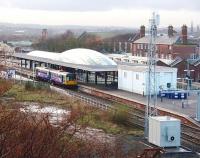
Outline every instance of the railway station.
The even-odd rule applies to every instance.
[[[13,54],[14,59],[18,62],[20,61],[20,66],[24,68],[32,70],[34,72],[35,68],[38,66],[69,72],[76,74],[77,81],[83,83],[88,83],[99,85],[97,84],[108,86],[116,86],[117,80],[117,64],[106,56],[96,51],[87,49],[82,49],[78,48],[80,49],[74,49],[66,51],[62,53],[58,53],[41,51],[34,51],[27,53],[17,53]]]
[[[17,153],[18,157],[35,155],[39,157],[83,157],[126,157],[149,158],[200,158],[200,48],[200,30],[197,18],[191,19],[191,25],[185,24],[178,26],[182,19],[175,21],[171,21],[169,26],[160,25],[160,14],[153,12],[150,18],[148,28],[143,23],[138,31],[133,28],[127,28],[127,23],[123,23],[123,17],[116,20],[111,27],[105,27],[106,22],[100,21],[102,26],[81,26],[72,24],[79,18],[78,14],[73,14],[68,21],[69,26],[60,26],[61,18],[53,21],[58,15],[52,16],[51,23],[57,23],[59,26],[53,26],[43,25],[48,21],[38,22],[43,28],[37,26],[17,24],[13,29],[11,24],[1,27],[2,36],[0,44],[0,105],[2,113],[1,123],[3,128],[2,151],[0,155],[12,157]],[[114,2],[108,5],[102,3],[96,9],[104,10],[101,6],[108,7],[108,14],[112,15],[112,8],[120,10],[120,14],[135,9],[128,7],[129,3],[127,0],[127,6],[118,7]],[[40,12],[34,11],[35,15],[44,14],[46,18],[50,15],[51,9],[46,12],[42,12],[49,8],[48,4],[39,5]],[[11,3],[11,9],[19,8],[17,11],[35,8]],[[84,3],[88,6],[80,5],[74,11],[75,13],[85,7],[87,12],[92,12],[90,4]],[[187,3],[188,7],[184,6],[178,7],[179,11],[182,7],[189,14],[193,8]],[[171,12],[166,3],[157,5],[166,11]],[[34,19],[23,17],[21,21],[25,23],[31,23]],[[141,7],[141,3],[134,6],[140,10],[134,12],[137,17],[137,12],[149,7]],[[70,7],[73,11],[74,6],[63,3],[69,8],[61,13],[66,15]],[[62,7],[52,5],[55,10],[62,11]],[[98,20],[102,12],[93,17],[93,21]],[[86,25],[91,23],[82,17]],[[153,3],[150,10],[155,7]],[[126,26],[113,26],[117,24]],[[182,15],[177,13],[177,18]],[[139,22],[136,17],[137,27]],[[13,142],[17,142],[13,148]],[[15,21],[19,20],[16,16]],[[197,25],[195,29],[193,24]],[[96,2],[93,6],[98,5]]]
[[[39,51],[35,51],[28,53],[16,53],[12,55],[15,59],[14,60],[25,70],[29,70],[28,72],[33,76],[34,71],[37,66],[42,67],[48,67],[52,69],[59,69],[68,72],[75,73],[79,84],[80,90],[86,90],[86,94],[92,90],[88,87],[93,87],[97,88],[96,91],[100,90],[103,94],[109,94],[113,97],[120,97],[129,100],[138,102],[146,105],[146,97],[144,96],[146,92],[147,79],[144,77],[147,70],[147,65],[140,65],[132,63],[124,64],[117,64],[107,56],[95,51],[86,49],[74,49],[62,53],[58,53]],[[159,97],[157,101],[158,105],[157,106],[166,110],[173,111],[181,115],[185,115],[191,118],[196,118],[197,100],[198,100],[197,95],[190,95],[187,99],[184,92],[184,98],[179,97],[178,93],[176,98],[175,92],[171,91],[175,96],[172,98],[168,97]],[[176,90],[177,80],[177,69],[175,68],[166,67],[158,66],[159,72],[160,72],[157,77],[159,81],[157,88],[159,94],[159,88],[166,90]],[[94,91],[93,94],[98,95]],[[18,72],[22,70],[19,69]]]
[[[156,47],[156,43],[154,43],[158,37],[156,34],[157,24],[155,24],[155,15],[153,15],[151,26],[151,32],[150,36],[151,40],[147,42],[150,48],[147,57],[137,57],[121,54],[110,54],[106,55],[90,49],[78,48],[65,51],[61,53],[42,51],[32,51],[28,53],[13,53],[8,60],[14,65],[5,65],[15,69],[22,76],[35,78],[47,81],[52,85],[59,80],[61,84],[60,90],[70,82],[77,86],[78,83],[78,92],[69,91],[65,89],[63,91],[68,91],[70,95],[73,93],[72,97],[81,98],[86,98],[84,102],[89,104],[88,100],[93,100],[90,102],[95,103],[97,98],[102,101],[97,107],[107,110],[113,106],[102,102],[109,101],[114,102],[131,107],[134,112],[128,113],[129,117],[127,122],[138,126],[144,128],[144,136],[152,148],[164,149],[165,153],[173,154],[177,153],[186,155],[187,153],[191,154],[193,152],[182,147],[181,139],[194,145],[194,150],[199,151],[199,143],[196,136],[199,132],[200,124],[200,95],[199,90],[185,90],[177,88],[177,69],[169,65],[177,60],[167,59],[162,58],[158,59],[155,51]],[[75,75],[72,82],[69,76]],[[184,133],[191,130],[193,134]],[[140,111],[139,115],[133,110]],[[184,127],[184,130],[180,127]],[[152,152],[151,148],[149,151]]]
[[[134,64],[122,65],[118,65],[113,61],[105,56],[100,55],[93,58],[92,54],[87,56],[88,57],[78,58],[80,53],[75,57],[76,52],[70,59],[64,59],[65,55],[69,58],[68,53],[60,54],[53,53],[47,52],[35,51],[27,54],[22,53],[20,54],[14,54],[13,57],[18,60],[21,67],[25,70],[29,70],[29,72],[33,72],[33,71],[37,66],[42,67],[48,67],[52,69],[61,69],[65,71],[69,71],[73,73],[76,73],[79,80],[79,91],[94,97],[97,97],[105,100],[109,100],[124,104],[129,105],[138,109],[144,111],[146,103],[146,97],[136,92],[110,88],[103,86],[99,85],[106,85],[106,80],[101,76],[97,73],[103,73],[107,72],[108,83],[112,81],[118,82],[117,79],[129,83],[125,80],[121,78],[124,77],[124,73],[121,73],[122,77],[117,76],[119,71],[130,71],[131,74],[135,72],[140,72],[139,79],[143,72],[138,70],[145,69],[146,65],[139,65],[140,69]],[[197,98],[191,95],[190,94],[189,101],[193,104],[187,105],[183,108],[180,99],[169,99],[167,98],[162,100],[158,99],[157,102],[157,106],[158,114],[163,116],[171,116],[169,117],[164,117],[165,120],[169,122],[165,125],[167,129],[169,125],[170,127],[170,121],[174,122],[173,117],[180,119],[183,124],[190,125],[197,127],[199,127],[199,123],[194,120],[196,114],[196,110]],[[166,136],[170,136],[166,141],[168,147],[172,144],[173,148],[164,148],[166,155],[188,155],[194,154],[193,153],[180,147],[180,135],[180,131],[175,131],[171,128],[172,130],[164,131],[162,132],[168,132]],[[167,76],[163,77],[168,81],[164,83],[166,87],[170,81],[170,80],[174,81],[171,85],[175,87],[176,83],[177,84],[175,79],[177,70],[173,68],[167,68],[167,73],[172,72],[168,77],[172,79],[167,79]],[[155,144],[153,139],[149,145]],[[159,121],[162,123],[163,119],[162,116]],[[138,85],[135,81],[130,81],[131,82]],[[160,146],[161,145],[157,144],[152,147]],[[177,142],[178,144],[173,145],[173,142]],[[133,78],[136,79],[136,73]],[[179,129],[181,125],[177,125]],[[165,136],[161,139],[165,140]],[[116,76],[112,75],[113,72]],[[89,73],[87,78],[87,72]],[[95,74],[98,74],[97,78]],[[137,88],[141,90],[141,87]],[[139,118],[140,120],[145,118]],[[69,60],[74,58],[74,60]],[[90,65],[89,63],[85,61],[89,61]],[[20,74],[20,69],[18,71]],[[157,137],[155,135],[155,140]],[[115,80],[112,79],[115,77]],[[159,69],[162,67],[158,67]],[[27,72],[23,72],[24,74]],[[82,80],[80,79],[82,76]],[[97,79],[95,82],[96,77]],[[80,83],[87,83],[83,84]],[[163,136],[162,134],[159,135]],[[93,86],[90,85],[93,84]],[[157,120],[157,118],[154,119]]]
[[[146,64],[140,65],[133,63],[124,64],[126,63],[119,64],[112,60],[108,57],[96,51],[85,49],[74,49],[61,53],[57,53],[41,51],[35,51],[27,53],[15,53],[11,55],[12,59],[11,62],[16,63],[20,67],[16,71],[26,76],[30,72],[33,78],[36,73],[37,68],[45,68],[53,70],[58,70],[62,72],[68,72],[76,74],[77,80],[79,84],[79,92],[89,95],[91,97],[98,97],[98,99],[108,100],[131,106],[141,111],[145,111],[146,103],[147,99],[145,90],[149,87],[144,87],[147,81],[144,73],[148,73]],[[157,129],[162,128],[159,138],[156,134],[152,139],[149,139],[149,146],[154,147],[148,151],[152,152],[154,148],[165,146],[164,151],[166,155],[186,155],[186,157],[195,153],[183,148],[180,146],[180,123],[175,125],[173,124],[177,121],[181,120],[181,123],[188,128],[187,126],[190,125],[195,127],[195,129],[200,127],[199,123],[195,121],[198,101],[197,96],[191,95],[187,98],[168,98],[160,99],[158,98],[156,107],[160,116],[153,118],[152,125],[150,124],[149,134],[154,133]],[[156,74],[159,76],[155,77],[160,81],[157,88],[158,90],[161,84],[165,90],[176,90],[177,88],[177,69],[168,67],[157,66]],[[195,150],[200,150],[196,145],[196,139],[192,142],[195,144]],[[183,135],[184,139],[188,137],[194,137],[190,135]],[[164,140],[165,145],[157,143]],[[145,119],[139,115],[139,120],[143,120]],[[175,128],[179,129],[178,131],[172,130]],[[158,121],[160,125],[155,126]],[[117,85],[117,89],[115,89],[115,85]],[[166,136],[162,134],[166,132]],[[177,93],[172,91],[173,94]],[[166,91],[166,95],[168,95],[167,91]],[[104,106],[107,108],[110,106]],[[162,122],[167,122],[166,124]]]

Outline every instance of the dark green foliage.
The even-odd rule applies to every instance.
[[[26,82],[25,83],[25,89],[29,91],[38,90],[46,90],[50,89],[50,88],[49,84],[41,82],[38,82],[28,81]]]
[[[29,82],[29,81],[25,83],[25,89],[28,90],[34,90],[34,86],[33,86],[32,82]]]
[[[126,124],[128,120],[128,113],[126,109],[115,109],[114,113],[113,111],[111,115],[111,120],[115,123],[120,124],[118,125],[122,124],[120,125],[126,125]]]

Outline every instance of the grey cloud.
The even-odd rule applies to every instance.
[[[200,0],[191,0],[193,1],[185,0],[6,0],[6,4],[4,0],[0,0],[0,4],[1,6],[10,5],[13,7],[15,7],[23,9],[28,9],[47,10],[51,10],[72,11],[97,11],[115,9],[139,9],[143,8],[154,9],[179,10],[177,9],[195,10],[199,10],[200,8]]]

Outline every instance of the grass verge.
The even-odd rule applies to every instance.
[[[15,101],[24,102],[35,102],[47,104],[60,105],[66,106],[70,104],[70,98],[61,95],[57,93],[47,89],[42,89],[26,90],[25,85],[14,84],[11,89],[4,94],[5,97],[14,97],[15,99]]]
[[[114,134],[130,134],[134,135],[139,136],[143,135],[143,131],[135,127],[129,127],[126,125],[127,117],[127,111],[129,111],[129,106],[122,105],[120,104],[116,104],[115,106],[115,110],[113,111],[103,111],[99,109],[95,108],[89,108],[89,110],[85,111],[85,115],[79,120],[79,124],[85,125],[94,128],[98,129],[102,129],[105,133]],[[11,89],[4,94],[5,97],[14,97],[15,101],[22,102],[35,102],[43,104],[48,104],[65,108],[69,109],[71,107],[76,107],[78,103],[78,106],[83,105],[85,104],[78,101],[74,103],[72,103],[71,98],[62,95],[58,93],[52,91],[48,89],[35,88],[33,89],[29,87],[28,90],[25,85],[16,84],[14,85],[13,85]]]

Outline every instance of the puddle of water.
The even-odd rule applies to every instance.
[[[62,122],[66,116],[70,116],[71,112],[54,106],[48,106],[42,107],[37,104],[29,103],[24,103],[23,106],[25,107],[20,108],[20,111],[26,113],[30,113],[38,114],[38,116],[41,114],[48,114],[49,116],[49,122],[54,126],[55,126]],[[82,129],[80,130],[75,133],[75,136],[78,138],[86,140],[93,140],[95,139],[101,142],[114,142],[115,138],[114,136],[107,134],[102,130],[100,129],[96,129],[88,127],[84,129]],[[71,127],[72,132],[74,130],[75,126],[72,125],[69,129],[69,131]]]
[[[99,129],[96,129],[88,127],[86,129],[79,131],[75,133],[76,137],[86,140],[95,140],[97,141],[107,143],[105,142],[109,143],[107,142],[113,142],[115,141],[115,137],[114,136],[110,134],[106,134],[103,130]]]

